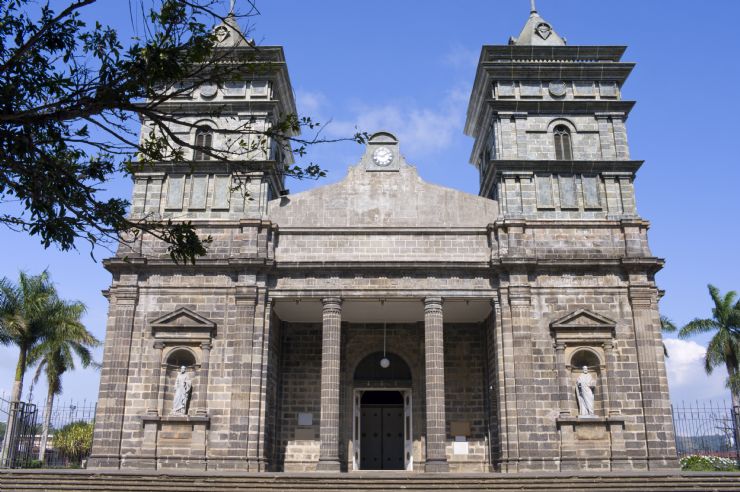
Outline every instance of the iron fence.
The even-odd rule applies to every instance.
[[[34,457],[33,455],[35,438],[38,429],[37,422],[37,408],[34,404],[18,401],[10,401],[0,396],[0,420],[2,437],[0,437],[0,468],[20,468],[29,466]]]
[[[673,417],[675,432],[676,445],[679,458],[692,455],[714,456],[733,459],[740,462],[740,407],[733,408],[728,402],[698,401],[673,405]]]
[[[36,439],[35,446],[37,457],[41,458],[40,448],[45,446],[45,451],[43,454],[43,466],[50,467],[59,467],[78,466],[55,445],[55,434],[62,429],[71,424],[79,422],[88,423],[93,423],[95,418],[97,405],[96,402],[79,402],[67,401],[65,402],[55,402],[50,413],[48,436],[45,443],[43,437],[43,427],[46,421],[46,405],[45,407],[44,416],[39,427],[39,433]],[[85,460],[88,456],[84,454],[80,457]]]

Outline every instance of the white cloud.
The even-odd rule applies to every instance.
[[[704,368],[704,357],[707,349],[694,341],[681,340],[672,338],[665,338],[664,340],[669,356],[666,360],[666,367],[671,395],[673,402],[709,399],[726,399],[730,395],[725,387],[725,380],[727,376],[726,370],[721,367],[716,368],[711,375],[707,375]]]
[[[457,43],[452,46],[448,52],[444,54],[442,60],[445,65],[458,69],[466,69],[474,70],[477,65],[480,55],[480,49],[473,49],[462,45],[462,44]]]
[[[327,104],[327,99],[322,93],[314,91],[306,91],[300,89],[296,91],[296,103],[299,114],[309,116],[313,119],[318,117]]]
[[[334,137],[351,135],[358,131],[373,133],[380,130],[386,130],[396,135],[400,140],[403,152],[414,156],[427,155],[450,147],[456,137],[462,134],[467,105],[468,90],[461,88],[455,88],[447,92],[435,107],[425,107],[410,103],[385,102],[379,105],[358,104],[350,109],[351,114],[348,119],[338,119],[331,122],[327,128],[327,132]]]

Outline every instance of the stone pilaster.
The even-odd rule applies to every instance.
[[[201,350],[201,361],[199,373],[199,388],[198,386],[199,404],[195,415],[204,416],[208,415],[208,388],[209,366],[211,343],[209,342],[202,342],[200,346]]]
[[[249,471],[266,471],[268,465],[265,450],[265,438],[268,400],[267,395],[267,381],[269,370],[270,321],[272,310],[272,300],[265,297],[261,312],[255,316],[255,329],[252,353],[252,370],[250,398],[249,427],[248,467]]]
[[[164,347],[164,343],[160,341],[154,342],[151,360],[152,371],[151,372],[152,376],[151,381],[152,389],[149,398],[149,405],[146,414],[155,416],[160,414],[160,409],[159,404],[161,385],[162,368],[162,356]]]
[[[341,330],[341,299],[333,297],[322,299],[323,309],[322,344],[321,383],[320,438],[320,453],[317,471],[340,471],[339,450],[339,414],[340,392],[340,352]]]
[[[610,382],[610,371],[614,371],[616,368],[616,363],[614,351],[614,343],[610,341],[603,344],[605,359],[605,369],[602,375],[602,379],[605,395],[605,414],[608,416],[617,415],[621,414],[619,410],[616,406],[616,395],[614,394],[613,383]]]
[[[446,430],[445,407],[443,321],[442,299],[438,297],[429,297],[424,300],[426,393],[426,461],[425,470],[429,472],[444,472],[449,470],[446,455]]]
[[[89,468],[119,468],[121,460],[120,451],[130,362],[131,342],[139,289],[134,284],[114,286],[110,291],[110,310],[103,358],[104,364],[101,372],[98,408],[93,439],[93,449],[88,464]]]
[[[660,342],[660,322],[657,307],[657,291],[649,285],[643,286],[630,286],[629,296],[632,309],[635,340],[637,350],[645,427],[645,436],[648,455],[648,469],[672,468],[676,467],[676,452],[670,402],[668,398],[667,380]]]
[[[568,374],[565,361],[565,342],[556,342],[555,345],[558,382],[559,382],[560,414],[561,417],[567,417],[571,416],[572,400],[571,392],[569,386]]]

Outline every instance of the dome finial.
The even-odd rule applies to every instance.
[[[235,0],[230,0],[230,5],[229,14],[233,15],[234,14],[235,6]],[[532,0],[532,1],[534,5],[534,0]]]
[[[536,4],[536,0],[530,0],[531,6],[531,13],[536,13],[537,11]]]

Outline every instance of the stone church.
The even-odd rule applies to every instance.
[[[272,144],[252,155],[249,171],[195,151],[191,163],[163,163],[135,174],[131,216],[192,221],[202,234],[214,237],[207,256],[190,265],[173,265],[162,242],[145,236],[104,263],[114,279],[107,295],[110,307],[90,468],[351,472],[359,470],[405,470],[411,472],[483,472],[652,470],[677,466],[654,276],[664,263],[650,252],[647,237],[649,223],[637,214],[633,184],[642,161],[630,158],[625,122],[635,102],[622,99],[622,87],[635,64],[622,61],[625,46],[570,46],[534,8],[520,35],[505,45],[483,46],[468,107],[465,131],[473,140],[471,162],[480,172],[479,196],[425,182],[403,156],[403,143],[386,130],[371,135],[361,159],[340,182],[289,195],[281,171],[294,157]],[[251,47],[242,37],[235,22],[228,20],[215,29],[221,50],[253,53],[266,69],[222,86],[202,85],[166,104],[167,110],[196,126],[173,125],[172,131],[184,139],[214,148],[225,145],[223,130],[248,119],[263,127],[297,110],[282,47]]]

